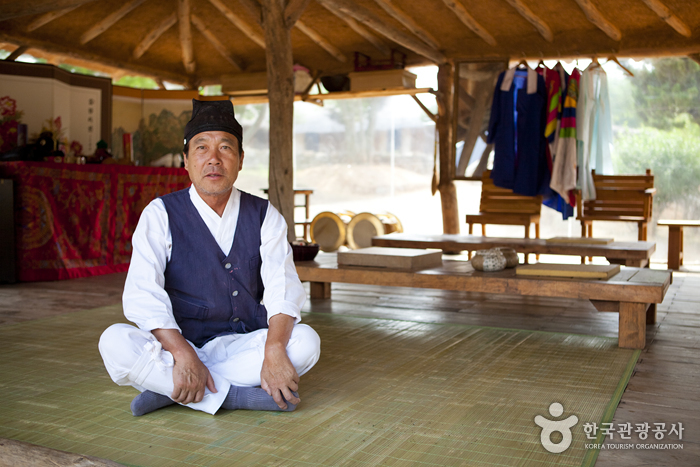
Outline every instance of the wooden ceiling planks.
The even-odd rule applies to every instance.
[[[378,59],[387,57],[392,48],[406,53],[409,66],[451,61],[516,58],[565,58],[596,55],[641,56],[700,54],[700,43],[695,36],[700,24],[700,10],[686,0],[294,0],[288,3],[285,19],[290,15],[301,20],[291,33],[294,61],[327,74],[343,73],[354,69],[351,58],[356,51]],[[46,52],[79,57],[113,67],[118,63],[130,72],[139,72],[170,81],[176,76],[184,77],[185,82],[214,83],[238,65],[244,72],[264,71],[266,67],[259,0],[213,0],[190,2],[190,12],[200,19],[198,27],[190,17],[174,28],[173,16],[182,0],[102,0],[98,2],[87,0],[0,0],[0,31],[3,40],[16,46],[49,47]]]

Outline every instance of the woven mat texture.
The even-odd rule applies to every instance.
[[[640,352],[617,348],[616,339],[576,335],[313,314],[304,314],[303,321],[316,329],[323,342],[320,362],[301,380],[302,403],[294,413],[220,411],[216,417],[176,405],[136,419],[130,414],[129,403],[137,393],[133,388],[117,386],[109,379],[96,348],[100,332],[113,322],[124,322],[118,304],[0,328],[0,392],[2,396],[0,436],[138,466],[323,465],[480,465],[489,466],[592,465],[598,452],[585,449],[584,422],[609,422]],[[564,405],[562,419],[574,414],[578,417],[571,447],[561,454],[548,453],[540,443],[540,428],[533,422],[536,414],[551,418],[547,408],[555,401]]]

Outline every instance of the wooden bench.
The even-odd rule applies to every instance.
[[[486,170],[482,176],[482,185],[479,214],[467,214],[466,219],[469,234],[473,234],[473,224],[481,224],[482,236],[486,235],[485,225],[489,224],[496,225],[522,225],[525,229],[524,238],[530,238],[530,225],[535,224],[535,238],[540,238],[540,217],[542,201],[542,196],[537,197],[517,195],[511,189],[500,188],[495,186],[490,176],[491,171]]]
[[[514,268],[492,273],[475,271],[469,261],[444,260],[441,267],[415,271],[370,267],[338,266],[336,254],[330,253],[320,253],[314,261],[296,263],[296,269],[300,279],[311,283],[311,299],[328,299],[331,295],[331,282],[451,290],[484,293],[506,294],[522,296],[557,297],[589,299],[599,311],[619,312],[619,346],[623,348],[644,349],[646,342],[646,324],[653,324],[656,320],[656,304],[661,303],[671,283],[672,272],[635,268],[625,268],[607,281],[524,276],[516,276]]]
[[[400,248],[410,248],[425,249],[430,248],[441,249],[446,252],[473,251],[498,247],[508,247],[513,248],[518,252],[526,255],[531,253],[576,256],[591,256],[605,257],[610,263],[636,267],[648,267],[651,255],[655,252],[656,246],[654,242],[613,242],[608,244],[550,243],[543,239],[502,238],[449,234],[423,235],[400,233],[393,233],[388,235],[373,237],[372,246]]]
[[[647,241],[647,228],[652,216],[653,196],[655,192],[654,185],[654,177],[648,168],[645,175],[599,175],[592,171],[593,180],[596,191],[596,198],[591,200],[582,200],[581,192],[577,192],[577,211],[582,230],[582,237],[593,237],[592,221],[613,221],[634,222],[638,224],[638,240]]]
[[[680,267],[683,263],[683,227],[700,227],[700,221],[682,220],[659,220],[657,224],[659,226],[669,226],[668,249],[668,269],[680,269]]]

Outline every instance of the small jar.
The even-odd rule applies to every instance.
[[[490,250],[479,250],[471,260],[472,266],[477,270],[487,272],[492,272],[504,270],[507,262],[504,254],[496,249]]]

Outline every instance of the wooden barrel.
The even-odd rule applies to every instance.
[[[390,213],[380,213],[376,214],[366,212],[355,215],[347,226],[346,242],[351,249],[356,249],[370,247],[372,237],[396,232],[399,233],[403,232],[403,228],[399,219],[394,215]]]
[[[325,252],[336,251],[338,248],[346,243],[346,236],[347,226],[351,220],[356,215],[353,212],[347,211],[336,213],[327,211],[322,212],[315,216],[310,225],[310,235],[312,242],[319,244],[321,250]]]

